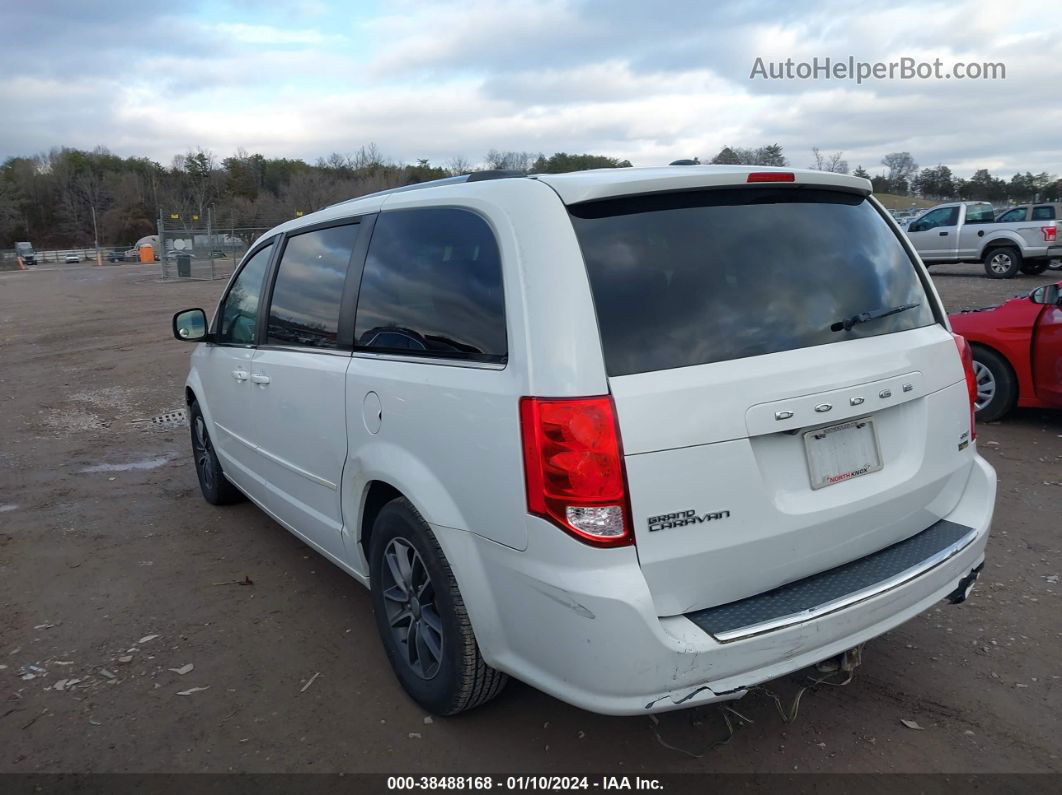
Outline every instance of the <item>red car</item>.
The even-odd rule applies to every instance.
[[[1026,296],[1011,299],[999,306],[962,311],[949,315],[953,330],[971,343],[977,386],[975,406],[977,420],[988,421],[999,419],[1015,406],[1062,408],[1062,282],[1038,288]]]

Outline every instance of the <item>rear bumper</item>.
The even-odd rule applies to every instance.
[[[520,553],[469,533],[442,527],[434,528],[458,579],[486,662],[564,701],[595,712],[619,715],[666,711],[740,697],[751,687],[827,659],[888,631],[954,593],[971,571],[982,564],[994,506],[996,477],[988,463],[976,456],[961,500],[945,520],[971,529],[965,544],[932,567],[889,588],[832,611],[750,636],[721,643],[685,616],[658,617],[633,548],[602,550],[586,548],[542,521],[529,516],[529,547]]]

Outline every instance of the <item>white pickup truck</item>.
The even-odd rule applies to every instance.
[[[992,205],[986,202],[958,202],[935,206],[912,220],[906,227],[907,236],[927,266],[938,263],[983,261],[987,277],[997,279],[1014,277],[1019,271],[1033,275],[1042,273],[1053,259],[1062,255],[1062,205],[1044,203],[1030,206],[1033,211],[1025,214],[1029,220],[996,222]]]

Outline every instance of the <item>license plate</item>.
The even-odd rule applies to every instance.
[[[883,469],[873,420],[865,418],[806,432],[804,439],[812,489],[819,489],[865,475]]]

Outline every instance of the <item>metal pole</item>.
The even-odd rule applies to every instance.
[[[213,219],[213,205],[207,206],[207,242],[209,253],[211,272],[211,280],[216,278],[215,272],[214,251],[214,243],[212,235]]]
[[[98,240],[98,234],[95,209],[94,204],[90,205],[94,231],[94,242],[96,257],[96,265],[99,266],[102,264],[100,250]]]
[[[159,255],[159,260],[161,275],[162,280],[166,280],[166,263],[164,253],[164,222],[161,208],[160,207],[158,222],[158,250],[152,253]]]

